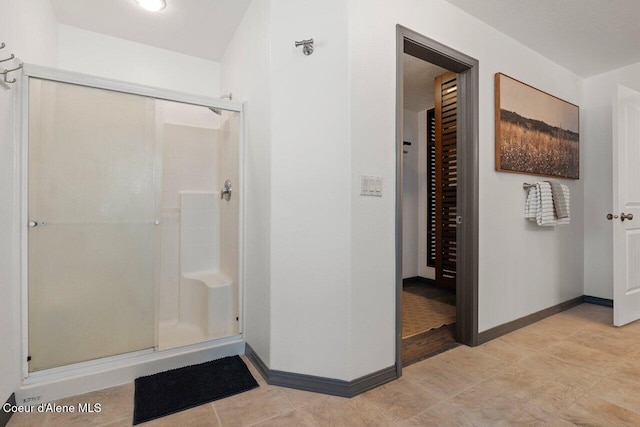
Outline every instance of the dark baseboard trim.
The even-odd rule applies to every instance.
[[[415,276],[413,277],[403,278],[403,286],[413,285],[418,284],[434,282],[435,285],[435,281],[431,279],[424,278],[420,276]]]
[[[427,278],[420,276],[413,276],[415,277],[404,278],[403,281],[403,286],[413,285],[418,284],[426,284],[431,285],[438,286],[436,281],[433,279]]]
[[[478,344],[482,344],[526,326],[530,325],[543,319],[574,307],[584,302],[586,297],[580,296],[575,298],[515,320],[495,327],[479,333],[478,336]]]
[[[613,301],[614,300],[597,297],[585,295],[584,298],[584,302],[587,303],[604,306],[607,307],[613,307]]]
[[[269,369],[252,347],[247,343],[245,353],[258,370],[268,384],[343,397],[353,397],[366,391],[393,380],[397,378],[396,367],[394,365],[351,381],[347,381],[282,371],[274,370]]]
[[[9,422],[13,414],[13,412],[6,412],[4,409],[4,404],[3,406],[0,410],[0,427],[5,427]],[[12,406],[16,406],[15,394],[12,394],[6,402],[6,404],[8,404]]]

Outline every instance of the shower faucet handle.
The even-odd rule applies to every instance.
[[[232,189],[231,180],[227,179],[224,184],[223,188],[221,190],[221,199],[223,199],[223,198],[227,201],[229,201],[231,197]]]

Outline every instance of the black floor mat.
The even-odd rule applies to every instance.
[[[133,421],[134,425],[155,419],[233,395],[258,387],[258,384],[243,361],[239,356],[231,356],[222,359],[172,370],[135,379],[134,416]]]

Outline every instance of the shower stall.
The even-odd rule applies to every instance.
[[[243,351],[242,326],[242,158],[241,153],[242,105],[229,101],[195,96],[25,65],[22,106],[23,253],[22,307],[23,379],[20,395],[27,402],[61,397],[60,392],[41,386],[84,376],[96,379],[94,388],[106,385],[105,375],[123,379]],[[79,383],[65,391],[87,391]]]

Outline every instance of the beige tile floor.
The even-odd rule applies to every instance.
[[[475,348],[461,346],[405,368],[402,378],[351,399],[338,398],[267,385],[249,364],[261,386],[257,389],[141,425],[146,426],[495,426],[522,425],[567,426],[575,425],[616,426],[640,426],[640,321],[619,329],[612,327],[612,309],[584,304]],[[129,384],[59,401],[61,405],[79,402],[101,402],[104,409],[100,414],[88,415],[71,414],[15,415],[8,426],[130,426],[132,417],[133,384]]]

